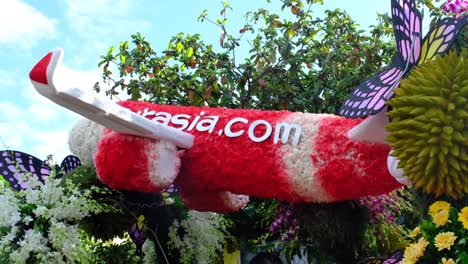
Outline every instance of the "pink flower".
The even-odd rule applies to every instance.
[[[445,12],[453,14],[453,16],[457,17],[461,17],[467,13],[468,11],[468,0],[447,0],[443,7],[443,9]]]

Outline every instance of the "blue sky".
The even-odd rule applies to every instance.
[[[197,22],[197,18],[204,9],[209,10],[210,18],[216,18],[221,7],[221,0],[200,0],[196,1],[180,0],[163,1],[159,0],[3,0],[0,21],[0,110],[0,149],[20,150],[34,155],[43,160],[49,154],[53,154],[57,163],[69,153],[67,141],[69,130],[80,117],[73,113],[56,105],[37,94],[29,82],[28,73],[35,63],[51,49],[58,46],[65,50],[64,65],[68,68],[79,70],[84,82],[89,83],[89,90],[95,81],[100,81],[100,71],[97,65],[100,55],[104,54],[111,45],[117,45],[118,41],[129,40],[131,34],[138,32],[147,37],[158,52],[164,50],[171,36],[181,32],[201,34],[204,41],[218,46],[220,29],[211,24]],[[347,11],[355,21],[365,29],[371,24],[375,24],[377,12],[388,12],[390,8],[390,0],[355,0],[351,1],[335,0],[325,0],[325,5],[313,10],[317,16],[321,16],[323,10],[339,8]],[[237,32],[243,25],[245,12],[261,7],[280,12],[280,1],[272,0],[270,4],[263,0],[231,0],[230,3],[233,8],[229,15],[228,31]]]

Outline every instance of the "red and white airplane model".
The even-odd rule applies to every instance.
[[[329,202],[354,199],[364,196],[388,193],[406,183],[401,170],[397,168],[398,161],[389,156],[390,148],[385,142],[386,132],[384,127],[388,121],[383,113],[361,120],[326,114],[316,114],[279,111],[237,110],[224,108],[190,107],[167,105],[160,105],[144,102],[127,101],[116,103],[98,97],[74,85],[73,80],[65,79],[60,72],[60,65],[63,53],[61,49],[54,49],[36,64],[30,74],[31,81],[38,92],[52,101],[81,115],[107,128],[95,126],[100,134],[94,158],[94,163],[101,181],[113,188],[147,192],[160,191],[175,182],[186,205],[191,209],[223,212],[238,210],[248,202],[248,196],[272,198],[294,202]],[[82,131],[88,133],[97,131]]]

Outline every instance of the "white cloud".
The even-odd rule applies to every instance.
[[[0,70],[0,86],[3,87],[8,86],[12,86],[16,84],[16,80],[15,79],[12,75],[12,73],[4,70]],[[1,28],[0,30],[1,32]]]
[[[25,123],[20,121],[13,121],[9,120],[9,122],[6,122],[0,121],[0,148],[3,149],[7,148],[8,149],[24,145],[24,141],[25,133],[21,132],[25,130],[20,129],[25,126]]]
[[[34,153],[36,155],[40,155],[41,158],[44,158],[51,153],[54,157],[55,162],[60,163],[66,156],[71,154],[68,148],[68,137],[69,129],[59,129],[57,130],[47,131],[31,135],[31,139],[36,142],[39,142],[31,147],[31,153]]]
[[[100,33],[108,33],[116,30],[116,25],[120,24],[118,19],[126,18],[128,11],[131,6],[129,0],[121,0],[117,1],[113,0],[102,0],[98,1],[94,0],[66,0],[66,11],[71,27],[77,31],[86,32],[93,34]],[[101,27],[105,25],[112,26],[114,27]]]
[[[2,2],[2,14],[0,18],[0,43],[12,44],[21,47],[31,47],[33,43],[40,39],[54,37],[56,30],[54,21],[48,18],[39,11],[31,6],[19,0],[11,0]]]
[[[0,113],[7,113],[8,116],[12,117],[16,117],[20,115],[22,110],[16,105],[10,102],[6,101],[0,101]],[[1,118],[0,120],[1,122]]]
[[[19,150],[35,156],[41,159],[45,159],[50,154],[54,155],[57,161],[70,154],[68,146],[68,132],[78,118],[70,118],[71,115],[66,113],[62,114],[59,114],[55,120],[51,120],[49,124],[41,124],[36,122],[38,118],[29,115],[29,110],[25,110],[17,120],[10,119],[5,122],[0,122],[0,149],[6,149]],[[51,127],[50,124],[58,124]],[[61,109],[62,112],[67,111]]]
[[[68,26],[73,34],[69,34],[66,39],[66,45],[72,52],[79,53],[70,60],[72,65],[83,66],[96,65],[98,60],[99,56],[105,53],[109,47],[124,39],[128,39],[130,35],[138,31],[144,31],[152,26],[149,21],[141,19],[136,11],[141,7],[143,1],[137,0],[65,0],[65,10],[66,22]]]

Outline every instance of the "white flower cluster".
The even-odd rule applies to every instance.
[[[4,187],[4,193],[0,194],[0,213],[1,211],[0,218],[0,226],[13,226],[21,220],[21,215],[19,211],[19,207],[15,196],[13,190],[7,187]]]
[[[226,229],[229,223],[222,216],[214,213],[193,211],[189,211],[187,219],[181,221],[175,220],[170,227],[168,235],[169,236],[168,247],[172,250],[177,250],[180,255],[180,263],[210,263],[222,251],[226,236]],[[184,235],[181,238],[178,234],[179,229],[182,229]]]
[[[155,245],[153,241],[149,239],[147,239],[143,245],[142,249],[143,257],[143,263],[146,264],[151,264],[158,263],[157,258],[157,254],[155,250]]]
[[[30,177],[27,189],[17,192],[6,186],[0,187],[0,244],[0,260],[6,258],[9,263],[25,263],[28,259],[40,263],[56,263],[75,262],[82,260],[87,255],[81,240],[81,233],[76,221],[80,220],[94,212],[99,213],[101,208],[91,197],[91,192],[78,190],[72,183],[63,184],[61,179],[57,179],[51,175],[45,179],[44,185]]]

